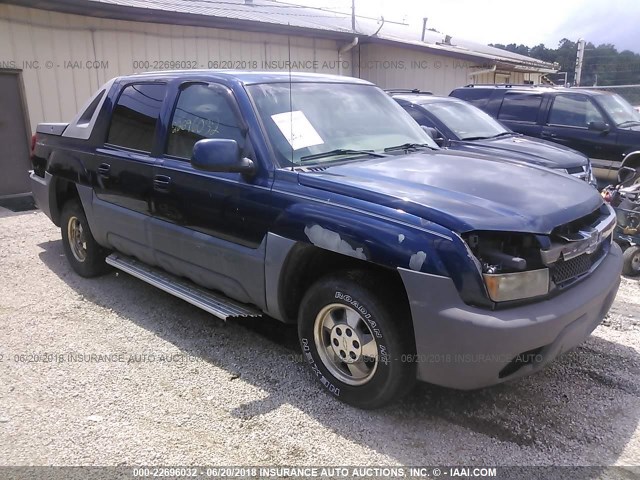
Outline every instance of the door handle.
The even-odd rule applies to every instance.
[[[548,132],[542,132],[541,135],[542,137],[547,138],[555,138],[558,136],[554,133]]]
[[[153,180],[153,182],[154,190],[161,191],[165,192],[168,191],[171,184],[171,178],[167,176],[163,175],[156,175]]]
[[[108,177],[110,172],[110,165],[105,163],[103,163],[99,165],[98,170],[98,174],[103,177]]]

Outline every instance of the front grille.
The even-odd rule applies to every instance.
[[[567,261],[560,259],[551,269],[551,274],[553,282],[558,286],[560,286],[590,271],[593,266],[602,258],[605,252],[604,243],[602,243],[595,252],[588,254],[583,254]]]
[[[572,175],[585,173],[585,168],[581,166],[576,166],[578,167],[571,167],[566,169],[567,171],[567,173],[572,174]]]
[[[566,169],[567,173],[568,173],[573,176],[582,180],[588,181],[588,175],[587,168],[582,166],[577,166],[579,167],[571,167]]]
[[[573,221],[555,228],[552,233],[552,237],[573,237],[574,235],[582,230],[587,230],[589,229],[598,222],[602,220],[609,213],[604,213],[600,207],[589,214]]]

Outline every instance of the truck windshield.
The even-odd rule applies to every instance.
[[[611,94],[609,95],[602,95],[597,98],[601,105],[608,113],[616,126],[633,125],[640,123],[640,114],[624,99],[617,94]]]
[[[381,156],[386,148],[402,145],[411,145],[415,148],[438,148],[429,135],[419,127],[401,107],[379,88],[370,85],[354,84],[305,82],[301,83],[273,83],[247,86],[279,162],[283,166],[327,162],[365,156]]]
[[[492,138],[511,133],[511,132],[487,114],[478,108],[468,104],[456,101],[439,102],[427,103],[422,106],[454,133],[458,140],[475,140]]]

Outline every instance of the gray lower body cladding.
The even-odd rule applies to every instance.
[[[47,215],[47,217],[52,218],[52,213],[50,209],[50,191],[51,175],[47,173],[44,178],[41,177],[32,172],[30,174],[30,182],[33,196],[36,204],[41,211]]]
[[[614,244],[609,254],[589,277],[556,297],[524,306],[495,311],[482,310],[463,303],[452,281],[448,278],[399,269],[409,297],[416,341],[416,357],[403,359],[416,362],[419,380],[448,387],[467,390],[484,387],[529,374],[541,369],[559,355],[581,344],[600,323],[609,310],[619,287],[622,258],[621,248]]]

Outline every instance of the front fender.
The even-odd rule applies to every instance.
[[[310,202],[293,203],[281,213],[274,224],[272,233],[299,242],[310,244],[329,251],[394,269],[400,268],[452,278],[462,297],[474,303],[482,302],[484,289],[476,265],[461,238],[448,230],[433,224],[423,227],[414,226],[382,216],[352,209],[341,205]]]

